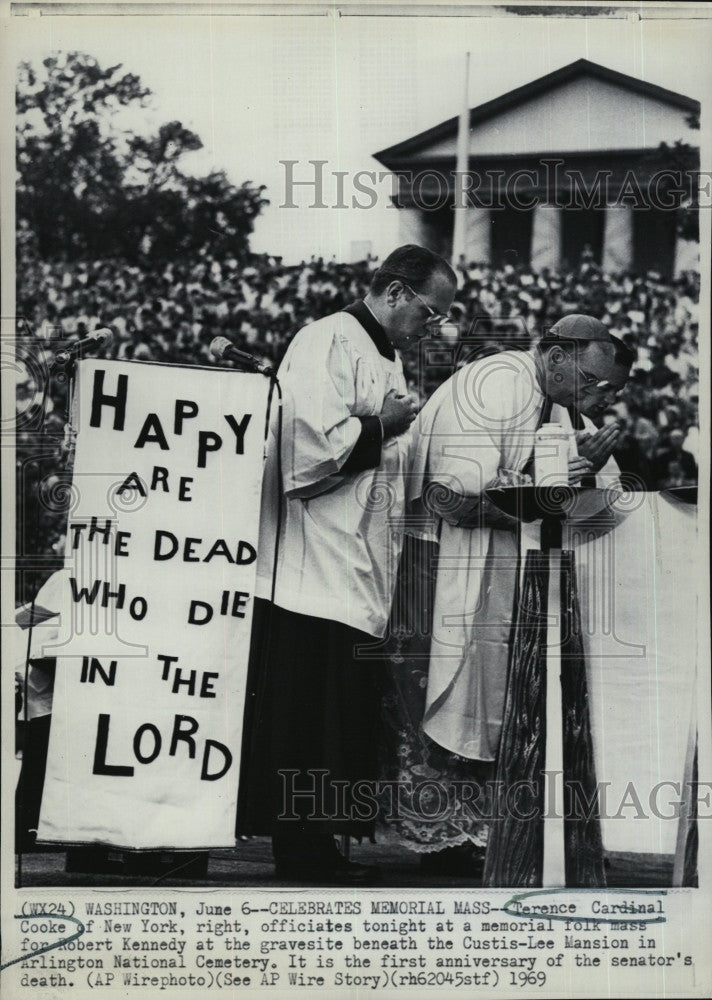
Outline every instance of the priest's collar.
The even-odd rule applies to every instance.
[[[389,360],[394,361],[396,356],[394,348],[390,342],[382,326],[366,303],[362,300],[358,300],[346,307],[343,311],[353,316],[367,332],[381,355]]]

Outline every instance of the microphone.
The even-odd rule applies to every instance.
[[[245,368],[270,376],[274,374],[274,370],[272,366],[237,348],[225,336],[217,336],[212,341],[209,348],[211,354],[216,360],[233,359]]]
[[[102,327],[97,329],[87,336],[80,340],[76,341],[66,348],[55,355],[54,364],[64,366],[83,354],[86,349],[94,349],[107,344],[113,339],[113,332],[110,328]]]

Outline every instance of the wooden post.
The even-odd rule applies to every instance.
[[[469,75],[470,53],[467,51],[465,61],[465,73],[463,103],[459,117],[457,143],[456,168],[456,175],[453,194],[454,195],[453,210],[454,215],[453,226],[452,265],[456,268],[466,248],[467,210],[467,205],[457,197],[458,191],[463,192],[464,186],[461,181],[458,186],[458,177],[462,178],[469,168]]]
[[[546,646],[546,736],[544,778],[543,860],[542,871],[542,882],[544,886],[565,887],[564,826],[563,722],[561,678],[562,607],[561,596],[561,549],[554,549],[549,552]]]

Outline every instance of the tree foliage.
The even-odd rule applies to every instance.
[[[162,125],[155,135],[144,135],[126,125],[126,120],[149,108],[151,94],[136,75],[123,72],[120,64],[103,69],[92,56],[74,52],[47,57],[40,72],[28,63],[21,64],[17,90],[17,220],[19,253],[35,253],[45,259],[76,259],[109,255],[152,264],[186,254],[229,252],[241,259],[247,252],[254,221],[265,204],[264,187],[247,182],[235,187],[221,170],[199,178],[183,171],[185,155],[203,147],[199,137],[176,120]]]
[[[646,156],[646,162],[653,172],[661,171],[662,182],[657,186],[657,196],[663,204],[676,204],[676,231],[682,238],[695,241],[699,239],[699,201],[697,188],[700,175],[700,149],[686,141],[678,140],[671,145],[663,142]],[[691,113],[685,117],[689,127],[696,130],[700,128],[699,114]]]

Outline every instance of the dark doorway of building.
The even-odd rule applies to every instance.
[[[570,269],[575,268],[579,265],[584,250],[589,249],[595,262],[600,264],[602,259],[604,225],[605,213],[598,209],[567,209],[562,211],[561,254],[562,269]]]
[[[533,211],[521,211],[511,208],[501,210],[494,210],[490,213],[491,229],[491,259],[493,264],[500,267],[509,264],[513,266],[530,264],[533,218]]]
[[[676,231],[676,212],[651,209],[633,211],[633,260],[634,270],[641,275],[649,271],[655,271],[666,278],[671,276],[674,262]]]

